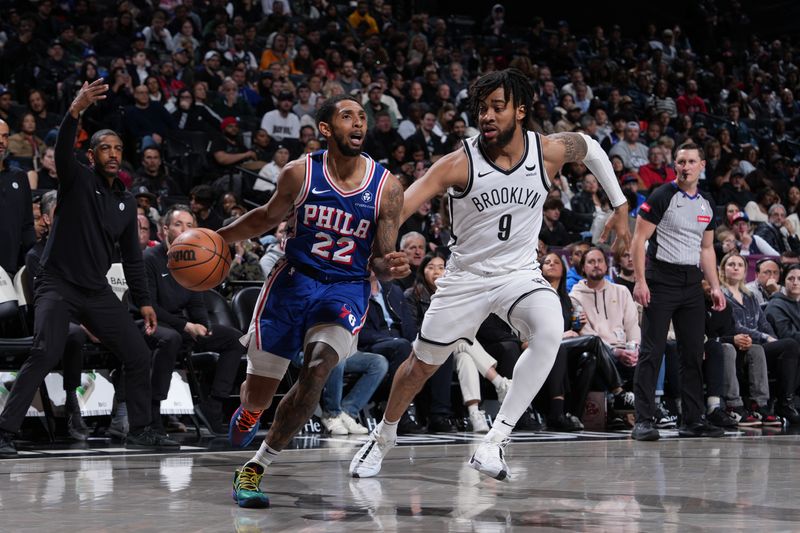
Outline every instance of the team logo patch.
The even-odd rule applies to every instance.
[[[365,202],[370,202],[372,199],[372,193],[369,191],[365,191],[361,196],[362,200]]]
[[[340,311],[339,318],[347,318],[348,321],[351,327],[355,327],[356,319],[351,310],[348,304],[343,304]]]
[[[647,202],[645,202],[640,206],[640,210],[641,210],[648,213],[650,212],[651,208]]]
[[[711,220],[711,216],[707,215],[698,215],[697,217],[697,221],[703,223],[709,223]]]

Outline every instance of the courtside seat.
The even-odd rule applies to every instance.
[[[243,333],[248,331],[261,289],[260,287],[245,287],[235,294],[231,302],[231,309],[238,323],[238,327]]]

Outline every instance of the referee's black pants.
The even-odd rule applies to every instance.
[[[634,377],[636,422],[653,420],[655,415],[655,390],[670,323],[672,320],[678,345],[681,390],[682,424],[690,424],[700,421],[704,413],[702,362],[704,351],[705,307],[704,295],[701,284],[702,273],[695,267],[675,267],[672,272],[666,273],[659,271],[657,276],[647,276],[651,299],[649,305],[644,310],[640,353]],[[675,281],[684,281],[680,285]]]
[[[57,364],[64,352],[71,319],[84,325],[110,350],[122,361],[125,372],[128,411],[131,433],[136,434],[150,424],[150,350],[124,304],[115,296],[110,286],[97,291],[86,290],[51,275],[46,274],[37,280],[34,301],[35,309],[33,346],[29,356],[19,372],[0,419],[0,429],[9,432],[18,432],[35,394],[43,379]]]

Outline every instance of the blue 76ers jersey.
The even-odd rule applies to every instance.
[[[364,153],[366,170],[360,186],[352,191],[342,191],[330,178],[327,171],[328,151],[324,150],[306,155],[306,172],[304,186],[295,203],[293,234],[286,242],[286,256],[290,264],[312,268],[330,280],[344,280],[365,279],[369,277],[369,263],[378,218],[381,195],[389,174],[387,170]]]

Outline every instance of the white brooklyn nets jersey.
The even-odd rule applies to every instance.
[[[463,140],[469,163],[469,174],[467,186],[462,192],[452,188],[448,189],[452,228],[452,238],[450,245],[453,266],[481,275],[497,275],[524,269],[532,269],[538,266],[536,261],[538,238],[542,222],[543,206],[550,185],[543,164],[542,146],[538,133],[527,131],[525,135],[525,152],[520,161],[511,169],[505,170],[495,165],[485,153],[479,141],[479,135]]]

